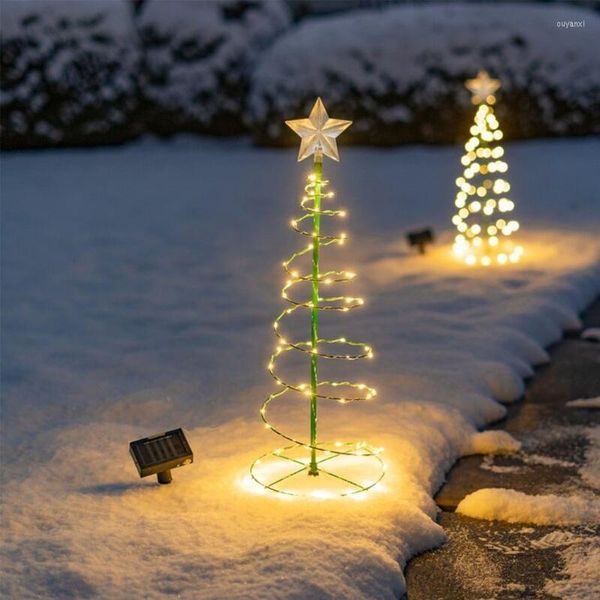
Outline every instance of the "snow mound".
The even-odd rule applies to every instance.
[[[160,133],[173,133],[180,130],[228,134],[239,132],[242,127],[241,118],[247,91],[250,72],[260,52],[289,25],[290,19],[286,6],[281,0],[257,0],[250,2],[235,0],[213,0],[209,2],[194,0],[150,0],[143,7],[138,23],[144,54],[144,67],[141,88],[149,113],[146,121],[149,127]]]
[[[586,328],[581,334],[581,338],[584,339],[594,341],[600,341],[600,328]]]
[[[249,106],[249,123],[253,126],[257,140],[268,143],[289,143],[294,137],[284,125],[284,120],[305,115],[316,96],[322,96],[332,115],[339,118],[352,118],[355,124],[345,135],[344,141],[385,145],[407,142],[451,142],[465,137],[473,110],[464,81],[483,67],[502,80],[503,86],[498,95],[497,113],[504,133],[509,138],[600,132],[600,125],[594,116],[600,109],[600,64],[597,59],[597,41],[600,37],[600,17],[583,9],[569,7],[569,18],[585,20],[586,27],[575,30],[560,29],[556,23],[565,17],[564,7],[505,4],[492,5],[455,4],[442,6],[405,6],[352,12],[319,19],[308,19],[279,40],[265,54],[255,71]]]
[[[541,525],[571,525],[600,524],[600,499],[590,499],[577,496],[537,495],[528,495],[512,489],[496,488],[484,488],[466,496],[458,505],[456,511],[461,514],[474,518],[488,520],[500,520],[512,523],[531,523]]]
[[[566,405],[567,407],[576,408],[600,408],[600,397],[594,397],[596,398],[580,399],[573,400],[567,402]]]
[[[474,433],[469,440],[469,444],[464,455],[481,454],[509,454],[519,451],[522,443],[515,439],[511,434],[506,431],[500,430],[487,430],[489,431],[478,432]]]
[[[137,104],[136,77],[139,64],[137,37],[132,21],[130,4],[126,0],[73,2],[69,0],[44,1],[40,0],[7,0],[2,3],[1,40],[2,67],[1,72],[1,129],[3,146],[11,148],[52,145],[90,144],[121,141],[133,135],[131,116]]]

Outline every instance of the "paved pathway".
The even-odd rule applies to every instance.
[[[585,598],[572,590],[558,596],[549,581],[565,581],[563,553],[571,535],[600,545],[600,528],[587,527],[571,528],[545,527],[482,521],[462,516],[454,512],[457,505],[467,494],[484,487],[505,487],[528,493],[591,494],[595,491],[582,480],[579,472],[590,444],[590,428],[600,426],[600,410],[567,408],[564,404],[569,400],[600,396],[600,344],[580,339],[579,334],[571,334],[550,349],[551,362],[537,370],[527,388],[523,401],[510,406],[507,418],[493,427],[508,431],[523,443],[523,451],[511,456],[470,456],[458,461],[435,499],[441,509],[439,521],[447,531],[449,540],[444,546],[413,559],[407,569],[407,600],[510,600],[520,598]],[[600,327],[600,298],[583,315],[584,327]]]

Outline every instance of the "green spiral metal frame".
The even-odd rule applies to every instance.
[[[383,448],[374,447],[365,442],[319,442],[317,436],[317,414],[319,401],[332,401],[344,403],[368,400],[376,395],[375,389],[364,384],[351,381],[318,380],[319,359],[352,361],[373,357],[372,347],[361,342],[349,340],[343,337],[331,339],[318,337],[319,311],[336,311],[347,312],[365,303],[361,298],[346,296],[320,296],[320,286],[351,281],[355,274],[347,271],[320,271],[320,249],[331,244],[344,244],[346,234],[326,235],[321,234],[321,217],[345,217],[345,210],[322,209],[321,200],[333,197],[333,192],[323,192],[329,182],[322,179],[322,155],[319,151],[315,155],[313,170],[300,205],[305,214],[291,222],[292,230],[312,240],[305,248],[292,254],[283,264],[288,278],[282,290],[282,297],[291,305],[279,314],[273,324],[278,345],[269,360],[268,371],[281,389],[271,394],[263,403],[260,410],[261,417],[266,427],[292,444],[261,455],[251,466],[250,473],[253,480],[264,488],[282,494],[303,496],[311,494],[288,487],[291,479],[304,473],[310,476],[322,475],[333,478],[340,486],[333,495],[344,496],[365,492],[375,486],[385,475],[385,466],[380,456]],[[283,432],[272,424],[268,417],[269,404],[290,392],[304,395],[310,399],[310,441],[299,440]],[[310,355],[310,383],[293,384],[278,376],[275,369],[278,357],[293,350]],[[301,308],[311,312],[311,339],[307,341],[288,341],[281,331],[281,321]],[[375,475],[366,482],[360,482],[331,471],[340,457],[351,457],[375,463]],[[272,480],[258,473],[268,461],[284,461],[289,468],[280,473]],[[289,296],[289,291],[300,282],[311,282],[311,300],[297,301]],[[312,270],[310,274],[300,274],[292,265],[296,260],[310,253],[312,257]],[[351,397],[332,392],[326,393],[323,388],[339,388],[353,389]],[[327,346],[346,347],[348,352],[331,351],[327,352],[320,349]],[[312,231],[301,229],[304,221],[312,221]]]

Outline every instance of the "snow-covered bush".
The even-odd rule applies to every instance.
[[[89,0],[76,2],[68,0],[3,0],[1,28],[1,94],[0,98],[2,145],[9,148],[69,144],[87,144],[124,140],[132,134],[131,115],[137,104],[136,75],[139,63],[138,44],[132,18],[131,4],[125,0]]]
[[[250,72],[260,52],[290,24],[290,16],[286,6],[281,0],[148,0],[137,21],[144,49],[144,67],[142,81],[142,93],[147,104],[147,125],[158,133],[170,133],[181,130],[227,134],[242,130],[242,114],[246,99]]]
[[[317,96],[322,96],[334,117],[354,119],[354,124],[345,135],[346,142],[389,144],[405,142],[449,142],[463,139],[473,115],[470,96],[463,83],[483,67],[502,80],[496,111],[508,138],[600,132],[600,62],[597,57],[600,34],[600,17],[593,12],[573,7],[520,4],[440,4],[424,6],[399,6],[375,10],[356,11],[337,16],[304,20],[298,27],[282,37],[265,53],[255,71],[249,105],[249,121],[259,141],[278,144],[294,141],[294,136],[284,125],[284,119],[305,115]],[[559,25],[566,19],[584,22],[584,26],[568,28]]]

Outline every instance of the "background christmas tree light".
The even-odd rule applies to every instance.
[[[319,312],[324,311],[339,311],[344,313],[364,304],[363,298],[341,295],[321,295],[321,287],[352,280],[356,274],[345,270],[320,270],[320,249],[333,244],[343,245],[347,238],[345,232],[327,236],[321,232],[321,217],[345,218],[345,210],[322,208],[322,201],[333,199],[334,193],[327,190],[329,182],[322,177],[323,155],[339,161],[336,138],[350,125],[350,121],[329,118],[322,101],[318,98],[308,118],[285,122],[302,138],[297,161],[314,155],[314,163],[300,205],[305,214],[291,221],[292,230],[311,240],[305,247],[293,253],[283,264],[287,277],[281,296],[290,306],[279,314],[273,324],[277,345],[269,360],[268,370],[280,389],[270,395],[263,403],[260,412],[265,427],[292,443],[261,456],[250,468],[251,478],[266,489],[289,495],[308,495],[318,498],[352,495],[372,489],[382,478],[386,469],[379,455],[383,449],[372,446],[365,441],[353,442],[344,441],[322,442],[317,437],[318,403],[322,401],[345,403],[368,400],[376,396],[376,390],[364,383],[345,380],[319,380],[319,359],[353,361],[374,356],[370,345],[343,337],[325,338],[319,336]],[[275,427],[268,417],[269,404],[288,393],[299,394],[309,399],[309,440],[300,440]],[[294,383],[284,380],[276,371],[277,360],[291,350],[304,353],[309,360],[310,381]],[[311,316],[310,341],[290,341],[282,329],[283,319],[299,310],[309,310]],[[311,298],[297,301],[291,294],[293,287],[303,282],[310,283]],[[311,257],[311,271],[303,274],[301,270],[302,257]],[[307,484],[307,478],[319,483],[317,487]],[[305,230],[305,223],[313,226]]]
[[[479,264],[485,266],[520,261],[524,248],[513,243],[511,237],[519,228],[519,222],[509,217],[515,203],[506,195],[510,190],[510,185],[502,175],[508,171],[508,164],[503,160],[504,150],[500,143],[503,135],[493,109],[496,100],[494,94],[501,85],[499,80],[490,78],[486,71],[480,71],[475,79],[467,80],[465,85],[472,93],[472,103],[478,106],[470,132],[471,136],[465,145],[465,153],[460,160],[464,168],[463,175],[455,179],[458,190],[455,200],[456,213],[451,220],[458,230],[453,247],[454,254],[470,265]]]

